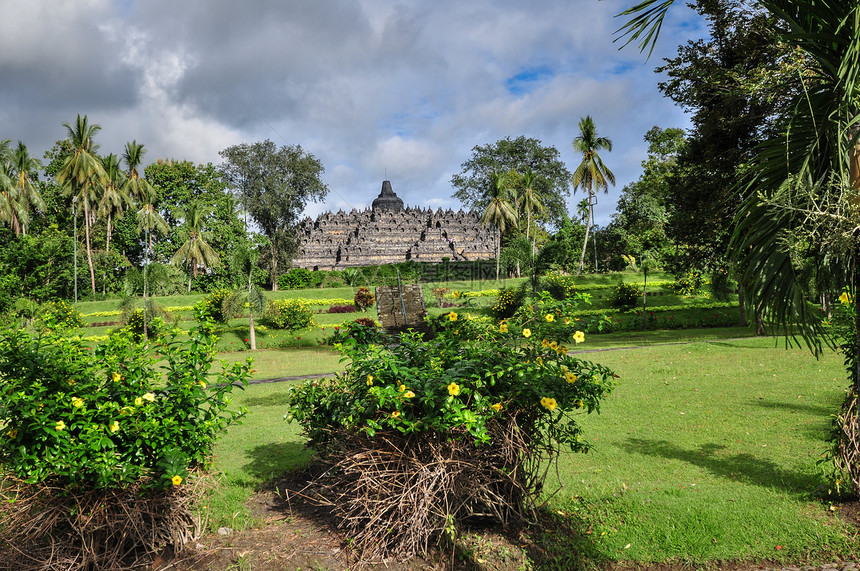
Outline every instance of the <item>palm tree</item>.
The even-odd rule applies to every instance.
[[[517,198],[517,205],[520,212],[525,213],[527,218],[526,233],[527,240],[530,234],[532,213],[541,213],[546,210],[546,206],[535,188],[537,180],[537,177],[534,172],[530,170],[526,170],[519,178],[519,192]],[[536,231],[532,236],[532,258],[535,254]]]
[[[247,276],[247,291],[235,291],[225,298],[222,304],[222,312],[224,316],[230,318],[243,314],[246,306],[249,311],[249,338],[252,351],[256,349],[256,333],[254,316],[262,314],[266,307],[266,300],[260,288],[252,282],[253,271],[258,259],[257,250],[244,243],[238,247],[234,253],[232,261],[232,266],[236,272]]]
[[[131,200],[125,189],[125,177],[121,170],[119,159],[112,153],[103,158],[103,164],[106,174],[106,181],[103,187],[103,193],[98,209],[98,214],[105,217],[107,222],[106,251],[109,251],[112,228],[112,217],[115,212],[120,217],[126,206],[131,206]]]
[[[65,194],[70,196],[83,206],[84,214],[87,256],[90,273],[92,291],[95,295],[95,278],[90,237],[90,229],[94,215],[93,206],[98,202],[99,190],[106,182],[107,175],[99,158],[94,154],[98,147],[93,141],[93,137],[100,131],[101,127],[96,124],[89,125],[87,116],[78,115],[74,124],[64,123],[72,150],[66,157],[57,176],[58,182],[63,186]]]
[[[14,177],[12,192],[14,199],[19,206],[21,213],[20,218],[12,221],[16,234],[21,233],[25,235],[29,221],[30,206],[34,206],[40,210],[44,207],[44,202],[31,175],[42,168],[40,161],[30,155],[26,146],[20,140],[16,148],[10,155],[12,170]]]
[[[198,276],[198,268],[208,269],[219,265],[220,261],[217,253],[207,242],[210,233],[202,231],[204,221],[209,212],[197,201],[191,201],[184,211],[184,226],[189,239],[177,250],[170,262],[183,267],[190,265],[188,288],[189,293],[192,277]]]
[[[496,280],[499,280],[500,266],[500,250],[501,236],[509,226],[517,223],[517,214],[510,201],[512,197],[511,186],[512,173],[500,174],[494,171],[490,177],[490,185],[488,193],[489,202],[481,218],[482,225],[492,225],[496,233]]]
[[[604,164],[597,151],[604,150],[611,152],[612,148],[612,143],[610,139],[603,137],[598,137],[594,123],[590,115],[580,119],[579,125],[580,133],[573,141],[573,147],[575,151],[583,155],[582,161],[574,173],[573,177],[574,189],[581,188],[586,189],[589,209],[581,257],[576,275],[580,275],[583,267],[588,239],[593,220],[593,207],[596,190],[601,188],[608,193],[608,184],[615,185],[615,176]]]

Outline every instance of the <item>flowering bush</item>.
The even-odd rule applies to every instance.
[[[522,304],[525,297],[525,288],[505,288],[499,291],[497,299],[495,303],[491,308],[492,315],[500,319],[504,319],[512,316]]]
[[[266,309],[264,320],[272,328],[294,331],[305,329],[314,326],[313,313],[309,304],[301,300],[291,299],[281,299],[269,303]]]
[[[642,292],[636,285],[621,282],[613,289],[608,301],[612,307],[620,309],[629,309],[634,307],[641,300]]]
[[[554,298],[558,300],[563,300],[572,296],[576,293],[576,289],[573,278],[569,276],[565,276],[557,274],[548,274],[542,281],[542,287]]]
[[[48,326],[58,325],[69,328],[79,328],[84,326],[84,322],[80,313],[70,304],[62,300],[58,301],[45,303],[42,308],[43,319]]]
[[[709,280],[705,276],[701,270],[689,270],[686,274],[678,277],[672,286],[672,290],[677,294],[687,297],[695,296],[701,294],[706,286],[710,284]],[[706,293],[707,297],[710,294]]]
[[[223,311],[223,302],[232,294],[231,290],[221,288],[213,291],[204,298],[196,303],[194,307],[195,313],[199,316],[204,316],[210,318],[216,322],[221,323],[226,323],[228,318]]]
[[[418,332],[403,333],[398,344],[364,343],[345,339],[341,350],[350,364],[346,372],[330,380],[313,380],[290,390],[289,417],[298,421],[313,446],[331,466],[330,477],[321,484],[358,548],[365,550],[387,545],[402,555],[426,548],[426,538],[476,511],[495,514],[498,518],[525,517],[538,501],[542,485],[541,465],[563,446],[582,453],[589,449],[575,416],[599,410],[601,400],[612,390],[615,375],[606,367],[571,356],[567,346],[583,342],[585,336],[566,315],[579,300],[558,303],[547,295],[503,321],[489,321],[451,312],[434,320],[435,335],[424,340]],[[434,465],[432,482],[423,477],[427,463]],[[407,473],[396,472],[392,466],[403,466]],[[371,459],[375,457],[383,458],[377,466]],[[370,503],[362,493],[374,497]]]
[[[121,487],[145,478],[152,487],[162,488],[177,485],[195,468],[206,466],[217,436],[243,414],[225,411],[234,382],[241,386],[249,375],[250,363],[229,367],[211,380],[209,371],[216,339],[210,329],[203,328],[193,331],[189,340],[179,342],[173,333],[161,339],[161,355],[151,355],[150,344],[135,343],[131,331],[118,331],[92,352],[79,340],[52,329],[34,336],[22,330],[0,333],[0,422],[4,436],[0,441],[0,465],[9,473],[31,484],[48,481],[64,486],[96,488]],[[162,358],[166,363],[159,368],[155,364]]]

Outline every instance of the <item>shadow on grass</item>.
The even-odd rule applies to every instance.
[[[789,471],[766,459],[757,458],[750,453],[725,454],[726,446],[717,444],[704,444],[693,450],[684,449],[670,442],[663,440],[631,439],[621,446],[629,453],[637,453],[685,462],[705,469],[714,475],[728,480],[755,485],[767,488],[779,488],[791,493],[811,494],[821,482],[815,475]]]
[[[798,398],[798,402],[771,401],[769,400],[752,400],[753,404],[760,407],[773,410],[783,410],[792,413],[800,413],[809,414],[822,419],[822,425],[823,429],[828,428],[830,424],[829,419],[830,415],[835,414],[839,409],[838,405],[831,407],[804,402]]]
[[[274,392],[265,396],[253,397],[247,397],[242,400],[242,404],[248,407],[281,406],[286,413],[287,405],[287,401],[289,394],[289,389],[291,385],[287,385],[282,391]]]
[[[307,466],[313,454],[304,445],[298,442],[283,442],[257,446],[249,450],[246,454],[252,460],[243,466],[244,470],[260,480],[269,481],[286,473]]]

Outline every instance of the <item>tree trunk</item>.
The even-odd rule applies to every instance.
[[[499,233],[498,228],[495,229],[496,239],[496,281],[498,281],[500,273],[500,237]]]
[[[88,201],[84,200],[85,220],[85,226],[86,244],[88,263],[91,280],[91,285],[92,293],[95,294],[96,290],[93,264],[91,251],[90,232],[89,233],[90,225],[90,217],[88,207]]]
[[[643,293],[642,316],[642,325],[644,331],[646,327],[646,302],[647,280],[647,270],[643,269]]]
[[[257,350],[256,343],[256,337],[254,321],[253,309],[250,309],[249,326],[249,335],[251,350]]]
[[[590,228],[592,224],[591,209],[589,208],[587,211],[587,218],[586,231],[582,250],[581,257],[577,271],[577,276],[581,275],[582,270],[583,268]],[[588,201],[589,205],[591,204],[592,194],[589,189]]]
[[[762,309],[764,301],[761,301],[756,304],[755,310],[756,332],[756,336],[765,336],[766,334],[764,327],[763,320],[763,313]]]
[[[740,325],[746,327],[748,324],[745,311],[745,296],[742,287],[739,281],[738,286],[737,294],[738,293]]]
[[[271,250],[271,264],[272,262],[271,271],[272,291],[278,291],[278,284],[277,261],[277,252],[273,243],[270,252]]]

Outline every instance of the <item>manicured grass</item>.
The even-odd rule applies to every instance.
[[[815,465],[824,449],[830,415],[839,408],[845,383],[840,356],[828,352],[818,362],[806,351],[775,346],[772,338],[742,338],[591,353],[582,357],[612,366],[621,376],[615,391],[605,402],[601,414],[580,417],[587,438],[596,446],[590,455],[563,453],[559,463],[561,489],[547,504],[558,525],[534,538],[550,558],[549,568],[596,567],[611,560],[644,563],[675,560],[701,565],[726,560],[818,561],[857,558],[856,537],[820,497],[825,481]],[[223,472],[222,485],[213,498],[212,526],[229,525],[238,528],[255,523],[241,504],[252,492],[281,473],[303,465],[310,459],[296,425],[284,421],[286,395],[291,383],[255,385],[236,394],[235,403],[251,410],[243,425],[234,426],[216,447],[216,467]],[[589,337],[579,350],[631,344],[642,345],[644,340],[628,333]],[[741,330],[667,331],[660,342],[709,337],[721,331],[735,337]],[[547,483],[547,493],[554,491],[558,483],[553,476]]]
[[[805,350],[775,347],[772,338],[747,339],[609,352],[586,356],[614,368],[621,377],[613,395],[606,402],[600,415],[583,416],[582,424],[595,448],[591,455],[565,455],[559,463],[563,491],[552,500],[551,507],[578,520],[583,533],[565,541],[545,537],[563,562],[568,553],[585,550],[598,560],[649,562],[676,560],[699,564],[727,560],[822,560],[857,557],[854,535],[821,500],[827,483],[816,465],[823,451],[831,414],[839,410],[846,382],[840,356],[829,352],[817,361]]]

